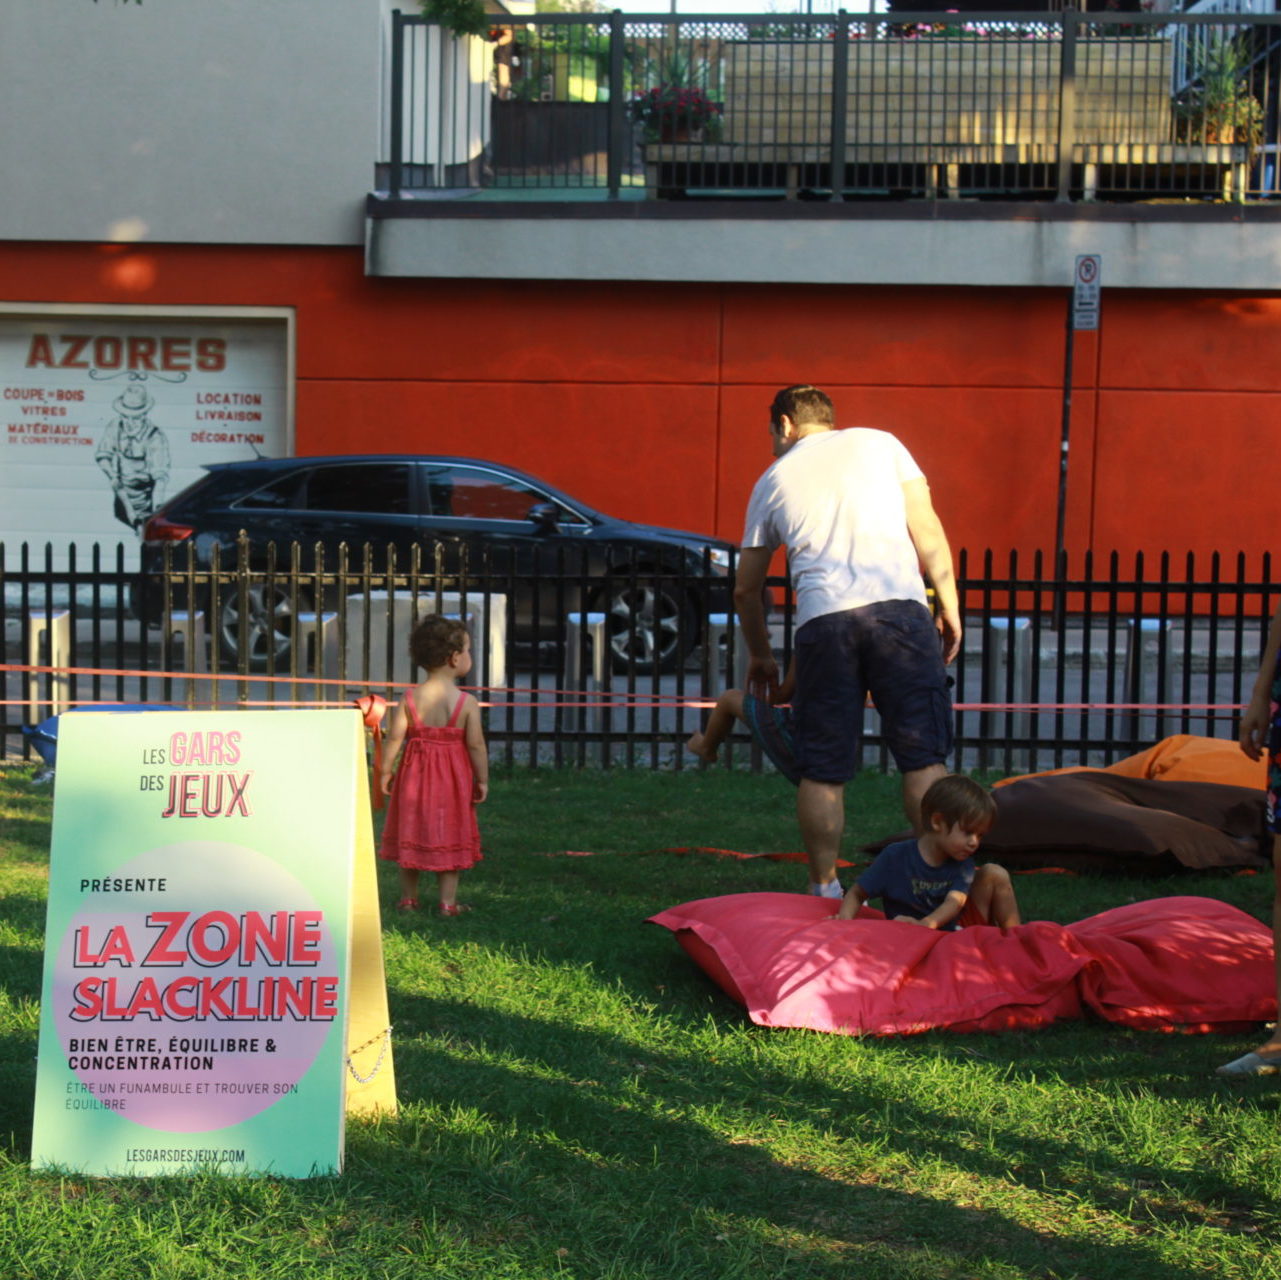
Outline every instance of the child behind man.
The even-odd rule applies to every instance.
[[[932,929],[952,930],[974,924],[992,924],[1006,929],[1022,923],[1009,872],[995,863],[976,868],[973,857],[996,815],[996,805],[989,791],[964,775],[947,775],[931,785],[921,800],[923,835],[885,846],[870,867],[846,893],[836,919],[851,920],[868,899],[880,899],[887,919],[917,923]]]
[[[690,736],[685,745],[688,751],[710,764],[716,761],[719,748],[730,734],[736,721],[745,724],[758,744],[776,768],[794,785],[799,783],[800,774],[795,755],[795,737],[790,702],[795,685],[794,662],[783,680],[768,702],[736,688],[727,689],[719,696],[703,730]]]

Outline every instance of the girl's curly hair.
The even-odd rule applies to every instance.
[[[426,671],[431,671],[445,666],[452,655],[464,649],[468,635],[466,625],[462,620],[438,614],[429,614],[418,621],[411,634],[409,642],[409,655],[416,665]]]

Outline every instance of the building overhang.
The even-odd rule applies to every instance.
[[[938,201],[899,204],[715,201],[490,202],[477,199],[391,199],[373,195],[366,205],[366,271],[372,277],[672,282],[1028,287],[1070,285],[1077,254],[1101,254],[1108,288],[1281,291],[1281,207],[1268,204],[1002,204],[985,201]]]

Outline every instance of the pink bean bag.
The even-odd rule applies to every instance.
[[[1039,921],[1005,931],[987,926],[942,933],[888,920],[866,907],[856,921],[833,922],[837,903],[799,894],[749,893],[693,901],[652,916],[650,921],[671,930],[691,958],[762,1026],[806,1028],[844,1034],[907,1034],[938,1028],[966,1031],[1029,1028],[1090,1014],[1136,1028],[1190,1031],[1239,1031],[1276,1016],[1271,930],[1258,920],[1215,899],[1173,896],[1121,906],[1069,926]]]

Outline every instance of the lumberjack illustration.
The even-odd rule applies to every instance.
[[[107,477],[115,495],[114,515],[137,532],[161,502],[171,466],[170,451],[165,435],[149,416],[155,402],[142,380],[131,380],[112,404],[115,415],[99,441],[95,456],[97,463]]]

